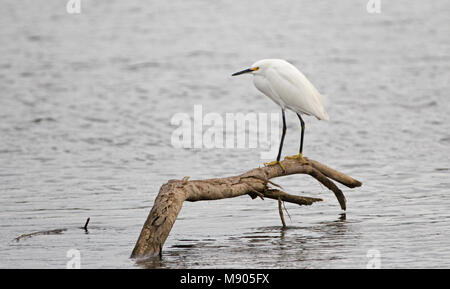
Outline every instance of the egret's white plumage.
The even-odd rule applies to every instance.
[[[321,95],[309,80],[294,66],[285,60],[277,59],[266,59],[255,62],[251,67],[259,69],[252,71],[254,84],[258,90],[267,96],[284,109],[286,108],[298,113],[315,116],[317,118],[323,120],[328,120],[329,118],[325,108],[325,97]]]
[[[277,160],[266,164],[269,165],[279,164],[284,171],[284,167],[280,161],[284,138],[286,132],[285,109],[293,110],[298,116],[301,123],[301,137],[299,154],[285,158],[292,158],[299,159],[306,164],[306,160],[302,157],[303,139],[305,128],[305,124],[300,114],[312,115],[321,120],[328,120],[329,118],[325,108],[326,101],[324,96],[320,94],[310,81],[296,67],[284,60],[278,59],[264,59],[256,62],[249,68],[233,74],[233,76],[248,73],[253,74],[255,87],[281,107],[283,120],[283,130],[278,153]]]

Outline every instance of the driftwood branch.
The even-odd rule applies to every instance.
[[[190,201],[215,200],[248,195],[252,198],[269,198],[279,201],[280,216],[284,225],[284,218],[282,218],[281,201],[302,205],[310,205],[322,199],[292,195],[282,191],[280,187],[273,189],[269,188],[268,184],[278,185],[271,183],[270,179],[282,176],[297,174],[309,174],[334,193],[342,209],[346,210],[346,199],[342,192],[332,180],[336,181],[350,188],[359,187],[363,183],[316,161],[305,158],[308,162],[304,164],[298,160],[287,160],[282,161],[286,171],[282,170],[280,166],[272,166],[253,169],[241,175],[229,177],[204,180],[195,180],[189,181],[189,177],[179,180],[170,180],[162,186],[140,234],[131,256],[133,258],[161,255],[163,246],[180,211],[184,201]]]
[[[25,234],[23,234],[15,238],[14,240],[18,242],[19,241],[23,239],[29,238],[40,235],[54,235],[61,234],[68,229],[64,228],[62,229],[58,229],[43,231],[39,231],[31,233]]]
[[[23,234],[15,238],[14,240],[18,242],[18,241],[36,236],[45,235],[54,235],[61,234],[69,229],[65,228],[62,228],[60,229],[56,229],[43,231],[39,231],[31,233]],[[88,231],[87,227],[89,223],[90,219],[91,218],[87,218],[84,227],[80,227],[80,228],[85,230],[86,233],[88,233]]]

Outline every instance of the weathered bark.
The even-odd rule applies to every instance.
[[[223,178],[189,181],[187,176],[182,180],[170,180],[162,186],[140,234],[131,256],[133,258],[160,255],[164,244],[176,219],[184,201],[214,200],[237,197],[248,194],[253,198],[259,197],[263,199],[266,198],[293,203],[300,205],[310,205],[315,202],[323,200],[316,198],[295,196],[278,189],[270,189],[267,184],[277,185],[272,183],[269,179],[295,174],[309,174],[329,189],[333,191],[342,209],[346,210],[346,200],[341,190],[334,184],[334,180],[350,188],[359,187],[363,183],[316,161],[304,158],[308,161],[306,165],[298,160],[286,160],[282,162],[287,171],[282,170],[280,166],[272,166],[253,169],[241,175]]]

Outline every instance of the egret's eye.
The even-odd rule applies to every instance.
[[[259,67],[253,67],[255,68],[251,68],[251,70],[255,71],[259,70]]]

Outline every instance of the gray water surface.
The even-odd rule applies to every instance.
[[[366,268],[373,250],[379,253],[382,268],[417,267],[450,267],[450,83],[450,2],[445,0],[423,1],[383,1],[381,14],[367,14],[365,1],[208,1],[82,1],[82,14],[71,15],[66,12],[65,1],[5,1],[1,3],[0,18],[0,268],[66,268],[68,249],[80,250],[82,268],[123,268],[142,267],[129,258],[140,231],[161,185],[170,179],[201,179],[235,175],[262,165],[258,149],[177,149],[170,144],[174,126],[169,122],[176,112],[192,114],[194,105],[201,104],[205,113],[248,113],[279,112],[277,106],[254,89],[249,77],[231,78],[231,74],[262,58],[285,58],[300,68],[330,101],[328,123],[307,117],[304,155],[321,161],[362,181],[364,185],[356,189],[342,188],[348,200],[346,213],[342,212],[333,194],[306,175],[291,176],[275,180],[288,192],[323,198],[323,202],[307,207],[285,204],[292,219],[286,218],[288,229],[281,230],[276,201],[244,198],[185,204],[165,245],[162,259],[144,266],[157,268]],[[296,116],[288,112],[288,130],[283,155],[296,153],[299,137],[299,125]],[[37,236],[16,242],[14,238],[22,234],[60,228],[68,229],[58,234]],[[88,233],[81,229],[87,217],[91,218]]]

